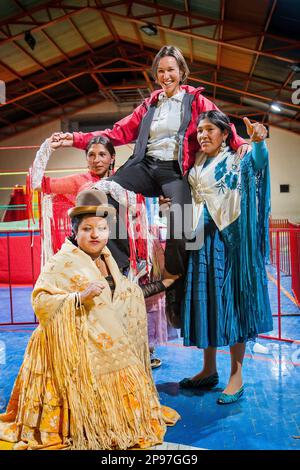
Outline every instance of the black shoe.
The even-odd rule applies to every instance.
[[[219,380],[219,378],[218,373],[216,373],[212,375],[201,379],[195,379],[193,380],[189,378],[185,378],[180,381],[179,384],[181,388],[207,389],[208,390],[213,388],[218,384]]]

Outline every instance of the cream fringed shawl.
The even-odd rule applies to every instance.
[[[145,304],[141,289],[121,275],[107,247],[102,252],[116,284],[113,299],[108,284],[100,295],[94,299],[88,307],[75,308],[76,292],[84,290],[89,282],[99,280],[106,281],[91,258],[67,240],[62,248],[45,266],[37,282],[32,295],[33,308],[41,324],[31,337],[6,413],[0,416],[0,439],[18,442],[16,448],[57,448],[67,446],[74,449],[124,449],[137,445],[143,448],[162,442],[165,431],[165,424],[174,424],[178,418],[177,412],[161,408],[150,371]]]

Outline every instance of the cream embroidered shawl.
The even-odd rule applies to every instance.
[[[150,370],[145,303],[141,289],[121,275],[107,247],[102,252],[116,285],[113,299],[109,286],[86,307],[75,309],[75,292],[84,290],[90,281],[101,280],[107,282],[90,257],[67,240],[59,252],[51,258],[42,270],[32,295],[32,304],[40,323],[31,338],[5,414],[0,416],[0,439],[16,442],[15,448],[21,449],[52,448],[68,447],[72,449],[125,449],[133,446],[146,447],[162,442],[166,423],[175,423],[179,416],[175,411],[160,406]]]
[[[191,188],[193,208],[193,230],[196,230],[201,216],[203,212],[204,204],[206,204],[209,212],[219,230],[222,230],[236,220],[240,214],[240,205],[241,201],[240,186],[241,177],[240,166],[240,157],[235,153],[229,151],[229,147],[226,148],[213,158],[207,166],[204,165],[208,157],[202,152],[198,154],[194,165],[189,174],[188,180]]]

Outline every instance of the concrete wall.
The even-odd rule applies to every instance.
[[[300,136],[290,132],[273,127],[271,130],[271,136],[268,142],[270,153],[271,185],[271,193],[272,215],[275,218],[288,218],[300,222]],[[290,184],[290,193],[280,193],[280,184]]]

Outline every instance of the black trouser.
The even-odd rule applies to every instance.
[[[171,206],[168,212],[168,235],[166,244],[165,259],[166,269],[173,274],[184,274],[186,269],[187,260],[186,243],[188,236],[188,232],[191,228],[191,211],[192,203],[190,190],[187,178],[182,176],[179,165],[177,161],[164,161],[156,160],[150,157],[145,157],[142,161],[127,167],[126,164],[117,171],[115,175],[108,179],[116,182],[126,189],[143,195],[147,197],[155,197],[161,195],[171,199]],[[112,250],[117,262],[120,267],[120,262],[117,252],[124,253],[128,250],[128,240],[119,240],[118,239],[110,241],[110,248],[113,243],[119,244],[119,249]]]
[[[112,198],[110,194],[107,194],[108,201],[109,205],[115,207],[117,214],[116,218],[115,235],[109,238],[107,245],[112,254],[113,257],[117,263],[119,268],[122,272],[126,272],[129,267],[129,260],[130,254],[129,243],[127,233],[127,228],[126,221],[124,217],[125,213],[124,211],[120,210],[120,205],[116,200]]]

